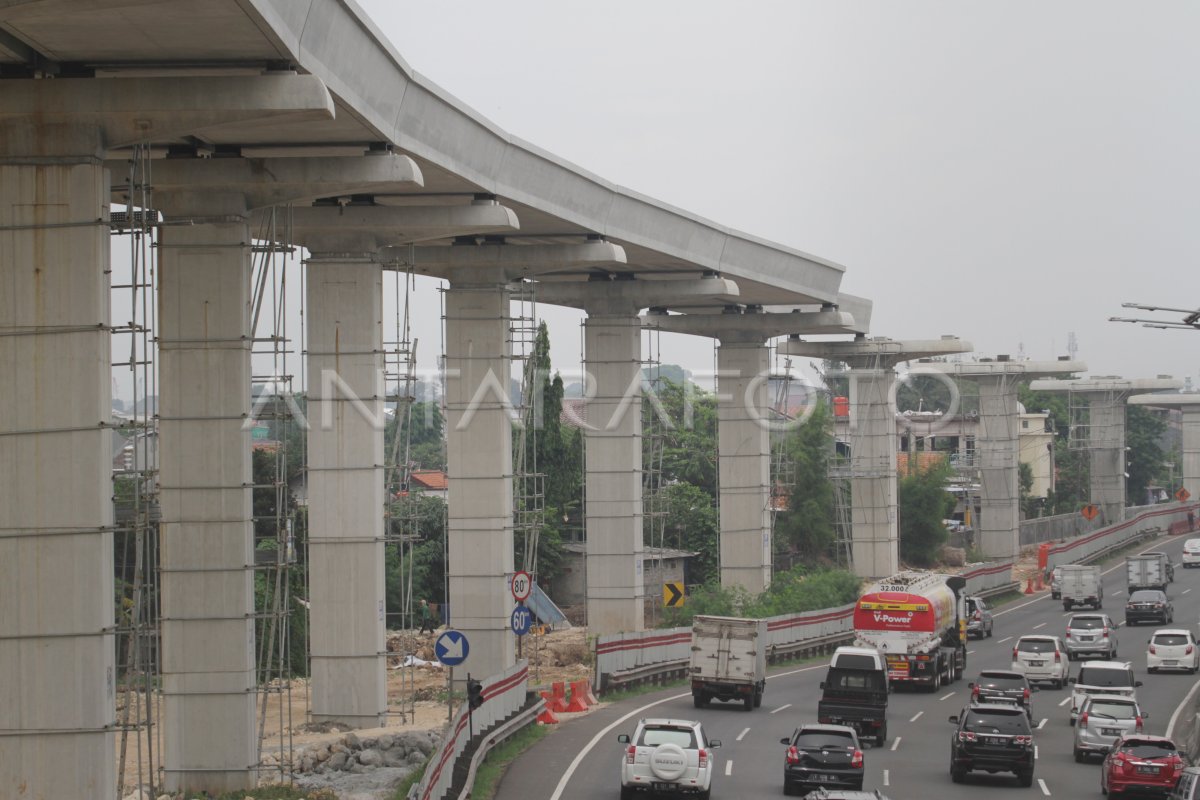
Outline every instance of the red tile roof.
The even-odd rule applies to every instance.
[[[446,473],[440,470],[413,470],[410,475],[412,483],[416,486],[431,490],[446,490],[448,487],[448,481]]]

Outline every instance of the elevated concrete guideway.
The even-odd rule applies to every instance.
[[[19,293],[0,307],[0,330],[18,328],[30,337],[1,337],[15,367],[9,386],[37,384],[56,401],[42,405],[22,393],[0,411],[0,433],[23,447],[20,476],[0,486],[0,506],[23,551],[2,561],[38,586],[0,585],[0,607],[27,609],[0,640],[0,659],[23,696],[0,712],[0,795],[112,798],[114,791],[111,446],[102,429],[111,408],[107,211],[133,156],[154,158],[148,206],[164,215],[159,296],[163,596],[164,770],[167,788],[225,790],[252,786],[256,773],[249,437],[241,423],[250,411],[250,263],[255,223],[275,204],[293,205],[296,239],[307,247],[313,324],[306,344],[311,376],[336,361],[345,383],[377,412],[381,400],[370,375],[380,364],[380,267],[401,266],[447,280],[447,409],[450,485],[450,602],[457,626],[471,634],[471,671],[493,675],[513,662],[505,578],[512,570],[511,420],[487,388],[508,375],[509,287],[519,279],[547,287],[632,279],[656,286],[657,306],[688,314],[768,306],[809,309],[839,303],[842,266],[744,234],[614,185],[504,132],[414,71],[349,0],[237,0],[233,2],[0,0],[0,250],[16,256],[0,263],[0,283]],[[314,477],[310,519],[317,525],[313,595],[357,618],[382,600],[378,569],[379,431],[340,416],[341,396],[310,395],[339,422],[309,441]],[[326,624],[337,615],[313,613],[314,714],[364,723],[378,719],[384,704],[378,618],[341,631]],[[640,321],[628,302],[595,329],[619,335],[595,348],[614,381],[627,372]],[[42,281],[62,292],[53,314],[26,319],[42,298]],[[625,481],[616,500],[637,515],[635,486]],[[36,756],[52,743],[69,756],[54,763]],[[353,595],[325,592],[344,578],[357,585]],[[65,485],[77,501],[68,514],[56,500]],[[40,644],[65,632],[76,638],[50,649]],[[715,278],[716,292],[683,287]],[[321,688],[349,675],[345,693]],[[81,541],[67,549],[64,529]]]
[[[1165,409],[1176,409],[1182,411],[1181,473],[1183,486],[1190,494],[1192,498],[1200,498],[1200,394],[1166,394],[1158,393],[1133,396],[1128,399],[1128,404]]]

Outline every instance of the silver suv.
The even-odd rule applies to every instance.
[[[1116,658],[1118,653],[1117,623],[1105,613],[1079,613],[1073,615],[1068,622],[1064,640],[1069,660],[1089,657]]]
[[[621,734],[617,738],[625,747],[620,760],[621,800],[631,800],[638,792],[678,792],[695,794],[702,800],[709,800],[712,778],[716,770],[715,755],[712,751],[721,746],[721,741],[707,738],[700,723],[696,721],[661,718],[650,718],[639,721],[633,735]]]

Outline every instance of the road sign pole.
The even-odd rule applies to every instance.
[[[453,678],[454,670],[452,666],[448,668],[447,702],[448,710],[448,725],[453,724],[453,699],[452,695],[453,691]]]

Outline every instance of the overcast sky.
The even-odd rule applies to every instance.
[[[1070,331],[1091,374],[1195,376],[1200,368],[1200,333],[1154,330],[1108,322],[1125,300],[1200,307],[1200,113],[1196,77],[1200,72],[1200,5],[1183,2],[760,2],[610,0],[605,3],[359,0],[362,6],[411,66],[510,132],[621,185],[727,225],[845,265],[842,290],[875,300],[872,334],[901,339],[956,334],[973,342],[981,354],[1007,353],[1045,360],[1066,353]],[[687,337],[663,337],[663,357],[700,371],[712,367],[712,343]],[[578,314],[554,313],[556,366],[578,364]]]

